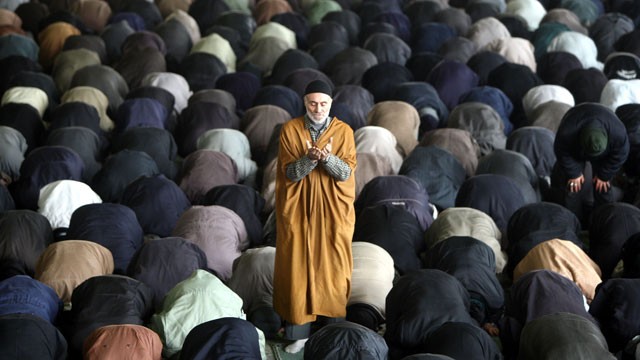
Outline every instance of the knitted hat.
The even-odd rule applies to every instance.
[[[580,130],[579,136],[580,144],[585,154],[590,157],[594,157],[598,156],[603,153],[606,149],[608,144],[608,137],[606,131],[602,127],[591,125],[587,125]]]
[[[331,86],[327,83],[321,80],[314,80],[307,85],[305,89],[304,95],[307,95],[311,93],[323,93],[331,97],[333,92]]]

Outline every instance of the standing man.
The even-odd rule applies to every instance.
[[[295,353],[302,349],[311,331],[311,323],[320,318],[327,322],[346,317],[346,307],[351,288],[351,276],[353,264],[351,243],[355,224],[354,214],[356,153],[353,132],[349,125],[336,118],[328,117],[332,102],[332,90],[330,85],[320,79],[309,83],[305,90],[304,100],[306,115],[288,121],[281,127],[276,184],[276,230],[277,234],[274,276],[274,309],[285,320],[284,337],[295,341],[286,348],[286,352]]]
[[[617,201],[619,197],[611,183],[614,176],[619,172],[626,160],[629,152],[629,142],[625,126],[613,112],[605,106],[598,103],[582,103],[569,110],[562,119],[557,131],[554,143],[554,150],[557,160],[554,168],[556,185],[565,188],[564,205],[575,213],[582,223],[584,228],[587,223],[591,209],[601,204]],[[591,166],[591,173],[585,173],[587,161]]]

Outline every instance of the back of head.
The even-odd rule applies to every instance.
[[[601,155],[606,150],[608,143],[608,137],[607,132],[603,129],[601,125],[594,123],[589,123],[580,130],[579,137],[581,147],[586,155],[590,157],[595,157]]]

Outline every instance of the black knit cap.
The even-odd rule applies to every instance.
[[[332,89],[330,85],[324,81],[320,80],[314,80],[307,85],[305,89],[304,95],[307,95],[311,93],[323,93],[331,97],[332,97]]]

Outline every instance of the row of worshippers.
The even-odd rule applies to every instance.
[[[272,337],[280,322],[269,308],[268,287],[263,298],[241,285],[254,282],[238,268],[245,256],[268,251],[275,241],[272,216],[277,125],[303,113],[300,93],[308,81],[320,78],[335,85],[333,114],[351,124],[358,149],[358,224],[354,238],[354,256],[360,240],[375,244],[378,261],[354,273],[354,289],[347,322],[326,327],[308,342],[308,358],[350,358],[354,348],[368,348],[381,358],[428,352],[457,358],[538,357],[542,345],[552,354],[603,359],[610,352],[632,354],[638,328],[620,329],[621,320],[634,317],[630,306],[620,318],[596,312],[596,288],[601,278],[604,309],[631,304],[636,282],[609,279],[622,256],[627,276],[633,278],[636,207],[617,202],[596,217],[591,186],[570,203],[570,213],[539,220],[530,214],[521,226],[508,226],[518,211],[541,208],[541,217],[558,211],[547,199],[567,205],[563,173],[554,172],[554,140],[566,113],[594,112],[607,123],[613,109],[625,126],[631,150],[624,162],[625,178],[615,180],[622,193],[615,199],[635,203],[635,134],[637,105],[633,90],[638,65],[634,27],[638,14],[633,7],[618,3],[603,13],[595,0],[570,6],[536,1],[486,2],[313,2],[260,1],[250,5],[223,1],[194,1],[191,5],[137,1],[127,3],[84,1],[69,7],[55,2],[23,3],[2,14],[5,34],[0,36],[2,100],[0,109],[3,167],[2,208],[3,254],[9,274],[29,274],[36,278],[6,277],[15,300],[32,285],[55,301],[48,283],[62,301],[78,305],[61,313],[58,301],[47,316],[16,315],[34,310],[9,308],[5,328],[10,340],[15,324],[47,330],[42,346],[70,353],[99,353],[107,341],[135,336],[149,339],[140,356],[176,355],[196,358],[207,341],[225,346],[219,334],[237,326],[245,358],[260,356],[261,333]],[[526,296],[535,300],[566,277],[574,281],[567,306],[505,299],[494,273],[504,271],[516,284],[534,268],[554,271]],[[223,301],[208,296],[200,314],[191,311],[200,299],[193,288],[222,295]],[[174,324],[192,315],[194,325],[204,324],[187,342],[189,331]],[[500,329],[501,352],[483,328],[493,324]],[[579,239],[578,229],[589,229],[589,248]],[[170,255],[191,260],[183,270]],[[436,300],[446,294],[456,306],[448,307]],[[446,340],[465,333],[464,346]],[[114,309],[103,309],[104,297],[113,298]],[[375,332],[382,321],[387,322],[384,338]],[[551,225],[559,219],[569,219],[560,230]],[[420,317],[431,306],[436,319]],[[437,295],[421,285],[437,284]],[[373,279],[358,279],[356,275],[375,274]],[[261,332],[241,320],[245,315]],[[89,282],[84,270],[99,278]],[[586,301],[594,318],[585,316]],[[527,314],[516,310],[526,302]],[[587,347],[575,333],[590,340]],[[580,224],[568,232],[566,223]],[[261,266],[256,258],[246,266]],[[503,303],[506,317],[498,317]],[[86,264],[74,254],[85,254]]]
[[[637,256],[640,237],[640,209],[627,203],[611,203],[596,209],[589,233],[591,245],[588,251],[580,237],[581,225],[574,213],[556,203],[538,202],[521,207],[508,221],[508,239],[503,239],[494,221],[480,210],[456,206],[441,212],[425,232],[414,214],[390,203],[398,199],[388,199],[386,203],[367,207],[359,217],[353,245],[354,269],[346,321],[326,326],[315,332],[305,346],[305,359],[351,358],[368,352],[372,358],[401,358],[427,353],[460,358],[539,358],[540,354],[586,359],[621,358],[634,358],[638,323],[628,320],[637,318],[638,268]],[[132,211],[121,205],[104,203],[81,207],[73,216],[70,231],[98,232],[104,237],[99,240],[72,240],[78,238],[98,239],[100,235],[80,236],[48,244],[36,259],[33,277],[23,274],[26,262],[5,257],[2,266],[0,321],[4,340],[18,353],[59,359],[83,355],[94,359],[127,354],[149,359],[163,357],[197,358],[235,352],[247,358],[261,358],[266,338],[276,339],[282,322],[272,308],[274,247],[269,245],[245,249],[232,263],[232,272],[228,278],[211,269],[210,261],[222,262],[187,235],[140,241],[138,250],[127,249],[115,238],[143,234]],[[55,236],[46,218],[32,210],[5,211],[0,218],[5,245],[9,238],[23,242]],[[213,238],[220,233],[220,218],[232,211],[221,206],[194,207],[180,219],[181,223],[200,224],[199,236]],[[509,259],[502,272],[513,281],[506,294],[496,272],[500,251],[498,242],[508,242]],[[625,266],[621,274],[606,273],[601,270],[622,258]],[[624,243],[617,256],[610,249],[618,243]],[[137,337],[137,346],[125,346]],[[29,244],[19,254],[27,255]],[[196,209],[210,214],[194,214]],[[500,339],[500,348],[492,336]],[[215,245],[224,246],[225,239]]]

